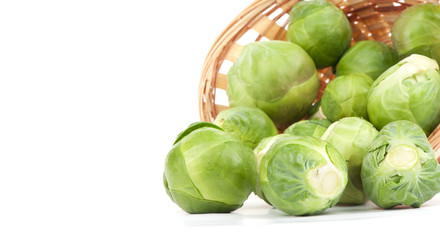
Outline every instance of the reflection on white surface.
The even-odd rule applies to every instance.
[[[243,207],[231,213],[215,214],[190,214],[182,213],[177,220],[184,226],[190,227],[207,226],[222,226],[245,225],[249,226],[288,223],[315,222],[343,221],[360,220],[401,216],[415,216],[429,212],[438,216],[440,211],[440,195],[423,204],[421,208],[413,208],[404,206],[385,210],[376,206],[370,201],[363,205],[359,206],[335,206],[327,210],[323,214],[312,216],[294,216],[288,215],[268,205],[262,200],[252,194],[245,203]]]

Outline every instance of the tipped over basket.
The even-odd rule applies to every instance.
[[[226,74],[239,55],[241,48],[250,42],[272,40],[286,40],[286,34],[289,21],[289,13],[291,9],[299,0],[256,0],[242,11],[223,31],[213,44],[204,62],[199,88],[199,113],[202,121],[212,122],[220,111],[228,108],[228,102],[226,94],[227,82]],[[413,5],[429,2],[440,3],[440,0],[400,0],[396,1],[388,0],[330,0],[344,12],[350,22],[353,32],[352,44],[362,40],[376,40],[391,45],[391,28],[394,22],[403,10]],[[335,77],[330,67],[318,70],[320,85],[316,101],[320,99],[327,84]],[[436,153],[436,157],[440,162],[440,124],[428,138]]]

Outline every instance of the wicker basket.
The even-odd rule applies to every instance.
[[[288,15],[292,6],[300,0],[255,0],[230,23],[217,39],[211,48],[204,63],[199,88],[199,110],[201,120],[212,122],[220,111],[228,108],[226,93],[227,82],[226,73],[239,54],[242,46],[254,41],[275,40],[285,40],[288,23]],[[403,10],[410,6],[426,2],[440,3],[440,0],[400,0],[396,1],[388,0],[331,0],[345,13],[351,24],[353,31],[352,44],[361,40],[374,40],[383,42],[391,45],[391,27],[398,16]],[[320,86],[317,99],[320,99],[326,86],[334,77],[331,68],[319,69]],[[440,162],[440,124],[429,137],[430,142],[436,152],[436,157]]]

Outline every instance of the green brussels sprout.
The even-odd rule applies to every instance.
[[[364,41],[360,41],[354,44],[342,57],[339,61],[336,68],[336,76],[345,75],[353,73],[363,73],[375,80],[386,70],[398,62],[398,58],[397,53],[392,47],[384,43],[375,41],[370,41],[366,40]]]
[[[235,136],[242,141],[248,146],[254,149],[260,141],[264,138],[276,135],[278,132],[274,124],[270,118],[261,110],[257,108],[244,106],[238,106],[220,112],[216,118],[214,123],[220,127],[225,131]]]
[[[255,194],[262,199],[267,203],[271,206],[271,204],[264,195],[263,190],[262,192],[261,185],[259,180],[259,176],[261,160],[266,153],[269,149],[275,142],[281,138],[290,136],[292,135],[286,134],[279,134],[274,136],[265,138],[260,142],[254,150],[254,153],[256,157],[257,178],[255,189]]]
[[[291,9],[287,34],[287,40],[297,44],[303,48],[313,59],[318,69],[335,65],[343,54],[350,46],[352,35],[352,30],[349,21],[341,10],[331,2],[323,0],[314,0],[312,1],[301,1],[295,4]]]
[[[334,146],[342,155],[347,162],[348,172],[348,183],[342,196],[338,203],[343,204],[350,204],[355,205],[364,204],[366,200],[365,194],[363,191],[361,179],[361,171],[362,161],[368,150],[368,148],[378,133],[378,132],[371,123],[363,119],[355,117],[350,117],[348,118],[344,118],[332,124],[327,130],[321,138]]]
[[[253,190],[255,186],[256,176],[255,156],[251,149],[235,137],[219,129],[213,124],[198,123],[190,126],[190,130],[184,131],[179,136],[180,140],[175,143],[166,158],[163,179],[166,190],[171,199],[181,208],[188,213],[211,213],[230,212],[240,208]]]
[[[288,136],[279,139],[273,144],[262,158],[259,173],[261,187],[265,196],[274,207],[288,214],[295,215],[312,215],[322,213],[328,208],[334,206],[338,201],[342,194],[347,183],[347,170],[345,161],[342,156],[334,147],[323,140],[313,137]]]
[[[313,102],[316,97],[319,86],[319,81],[313,61],[303,49],[295,44],[283,41],[266,41],[262,42],[254,42],[244,46],[240,55],[227,74],[228,82],[227,93],[230,107],[243,106],[254,106],[264,111],[273,121],[278,129],[283,129],[295,122],[303,118],[311,107]]]
[[[321,101],[322,111],[329,120],[333,122],[345,117],[360,117],[368,120],[367,107],[367,98],[370,88],[374,81],[367,75],[360,73],[351,73],[353,74],[344,75],[337,77],[326,86]]]
[[[392,42],[399,55],[400,58],[404,58],[413,54],[418,54],[427,56],[436,60],[439,65],[440,63],[440,6],[432,3],[428,3],[424,4],[419,4],[408,8],[402,12],[393,25],[392,30]]]
[[[391,208],[398,205],[406,205],[414,207],[419,207],[440,191],[440,167],[435,158],[435,154],[422,129],[416,124],[412,122],[404,120],[399,120],[390,123],[383,127],[370,146],[368,152],[363,161],[361,172],[361,176],[364,190],[370,200],[378,206],[384,208]]]
[[[325,119],[322,119],[318,120],[303,120],[293,124],[284,131],[285,134],[287,134],[299,136],[310,136],[320,138],[324,133],[328,127],[332,124],[329,120]]]
[[[379,130],[387,124],[393,121],[400,120],[408,120],[419,124],[427,135],[440,123],[440,78],[439,67],[436,61],[421,55],[414,54],[404,59],[383,73],[373,84],[370,89],[368,96],[367,109],[370,122]]]

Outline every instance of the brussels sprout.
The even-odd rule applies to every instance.
[[[363,161],[361,173],[362,182],[365,192],[372,202],[378,206],[384,208],[391,208],[398,205],[406,205],[414,207],[419,207],[440,191],[440,167],[435,158],[435,154],[423,131],[419,126],[412,122],[404,120],[400,120],[389,123],[381,130],[372,143]]]
[[[367,109],[370,122],[379,130],[387,124],[396,120],[408,120],[416,123],[420,125],[427,135],[440,123],[440,78],[439,67],[436,61],[421,55],[414,54],[404,59],[383,73],[373,84],[370,89],[368,96]]]
[[[219,126],[225,131],[237,137],[242,141],[248,146],[254,149],[260,141],[264,138],[276,135],[278,132],[274,124],[270,118],[261,110],[253,107],[240,106],[221,111],[215,120],[214,123]]]
[[[368,120],[367,107],[367,98],[370,88],[373,83],[372,79],[366,75],[361,73],[354,73],[337,77],[328,84],[321,99],[321,103],[322,111],[329,120],[333,122],[345,117],[360,117]]]
[[[363,73],[369,76],[374,80],[382,74],[386,70],[398,62],[398,58],[397,53],[393,48],[386,44],[381,42],[373,41],[360,41],[356,43],[346,52],[344,54],[338,63],[336,69],[336,76],[345,75],[353,73]]]
[[[322,68],[335,65],[343,54],[350,46],[352,35],[352,30],[349,21],[341,10],[331,2],[323,0],[314,0],[312,1],[301,1],[295,4],[292,8],[290,14],[287,36],[288,41],[295,43],[302,47],[313,59],[317,68]]]
[[[322,119],[318,120],[303,120],[293,124],[284,131],[284,133],[292,135],[301,136],[310,136],[320,138],[331,124],[330,120],[325,119]]]
[[[295,122],[303,118],[311,107],[313,102],[316,97],[319,86],[319,81],[313,61],[303,49],[295,44],[283,41],[265,41],[251,43],[243,47],[241,54],[228,72],[228,82],[227,93],[230,106],[234,107],[239,106],[254,106],[264,111],[273,121],[279,129],[283,129]]]
[[[347,183],[347,171],[345,161],[339,152],[332,146],[323,140],[312,137],[289,136],[278,139],[269,149],[263,157],[261,161],[260,172],[260,182],[264,195],[274,207],[286,213],[293,215],[312,215],[321,213],[336,204],[341,196]]]
[[[230,212],[240,208],[249,195],[254,189],[256,178],[255,156],[251,149],[239,140],[231,135],[219,129],[213,124],[198,123],[190,126],[190,130],[184,131],[179,136],[180,140],[175,143],[166,158],[163,179],[166,190],[171,199],[180,207],[185,211],[189,213],[205,213]]]
[[[256,157],[257,177],[257,179],[255,189],[255,194],[262,199],[267,203],[271,205],[271,204],[264,195],[262,191],[261,186],[259,179],[259,172],[261,161],[261,160],[266,153],[269,149],[275,142],[281,138],[292,136],[288,134],[280,134],[271,137],[265,138],[260,142],[254,150],[254,153]]]
[[[343,204],[361,204],[365,203],[366,199],[362,186],[361,177],[361,171],[362,161],[367,152],[368,148],[377,134],[378,132],[371,123],[360,118],[354,117],[347,118],[344,118],[332,124],[327,130],[322,137],[322,139],[333,145],[342,155],[347,162],[348,170],[348,183],[342,196],[338,203]]]
[[[419,4],[406,9],[402,12],[393,25],[392,30],[392,39],[393,45],[397,51],[401,59],[412,54],[420,54],[435,59],[440,65],[440,6],[436,4],[428,3],[426,4]]]

